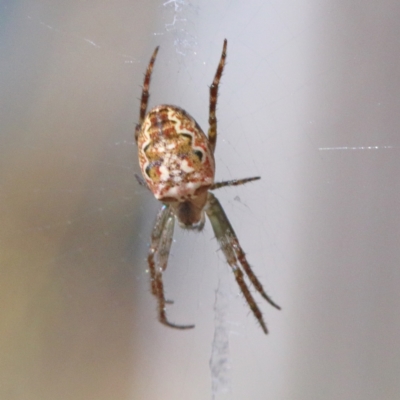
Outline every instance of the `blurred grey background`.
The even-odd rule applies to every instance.
[[[0,398],[36,400],[123,399],[256,399],[291,400],[311,399],[392,400],[400,398],[400,317],[399,174],[400,4],[393,1],[335,2],[250,0],[245,2],[217,1],[43,1],[0,1],[0,113],[1,117],[0,150],[0,305]],[[160,325],[156,319],[156,303],[149,291],[146,256],[152,226],[159,204],[133,178],[139,172],[133,135],[138,116],[140,89],[145,69],[155,45],[161,46],[152,78],[150,106],[169,102],[187,109],[207,131],[208,89],[216,69],[224,38],[229,39],[227,64],[221,85],[218,108],[219,134],[216,155],[218,181],[260,175],[262,180],[242,187],[221,189],[217,192],[256,273],[273,299],[284,308],[280,313],[256,296],[271,333],[265,337],[241,296],[208,224],[201,234],[177,230],[165,282],[168,297],[176,302],[167,309],[172,321],[197,324],[193,331],[175,331]]]

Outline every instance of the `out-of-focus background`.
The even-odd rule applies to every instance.
[[[0,398],[5,400],[172,399],[391,400],[400,398],[400,276],[399,211],[400,3],[393,1],[333,2],[252,0],[243,2],[201,0],[137,1],[26,1],[0,2],[0,274]],[[174,331],[156,321],[156,303],[149,291],[146,256],[152,224],[160,206],[133,176],[139,172],[133,135],[138,116],[140,89],[145,69],[155,45],[161,46],[152,78],[150,106],[169,102],[187,109],[207,131],[208,89],[218,63],[224,38],[228,39],[228,59],[221,85],[218,108],[219,132],[216,156],[218,181],[260,175],[262,180],[242,187],[221,189],[217,192],[256,273],[273,299],[284,308],[278,313],[255,293],[271,333],[266,337],[253,318],[218,247],[209,224],[201,234],[177,230],[165,282],[168,297],[176,302],[167,309],[172,322],[197,325],[192,331]]]

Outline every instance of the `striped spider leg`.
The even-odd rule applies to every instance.
[[[256,290],[260,293],[263,298],[274,307],[280,310],[280,308],[265,292],[262,285],[253,272],[246,258],[245,254],[233,229],[218,199],[211,193],[209,193],[208,204],[205,210],[210,221],[214,232],[217,239],[228,263],[232,269],[233,273],[242,293],[246,300],[251,310],[266,334],[268,331],[261,312],[252,295],[244,279],[243,270]],[[259,179],[258,178],[249,178],[245,179],[246,182],[252,180]]]
[[[241,185],[261,178],[255,177],[214,183],[215,167],[214,152],[216,147],[217,131],[216,108],[219,84],[225,64],[227,44],[225,39],[219,64],[210,89],[209,120],[208,136],[207,137],[192,116],[182,109],[173,105],[160,105],[153,108],[147,113],[150,80],[158,50],[158,46],[154,51],[146,72],[142,91],[139,122],[136,127],[135,138],[138,145],[139,162],[143,179],[137,178],[140,184],[146,186],[163,205],[158,215],[152,232],[148,260],[151,282],[151,292],[157,298],[158,320],[165,325],[179,329],[190,329],[195,325],[181,325],[170,322],[166,315],[166,305],[172,303],[165,298],[162,274],[167,267],[172,242],[175,220],[185,229],[201,231],[204,227],[206,215],[210,220],[213,230],[225,257],[233,272],[238,285],[252,312],[266,334],[268,331],[261,312],[245,280],[245,276],[263,298],[275,308],[281,309],[265,292],[262,285],[253,272],[240,245],[237,237],[220,203],[210,191],[223,187]]]

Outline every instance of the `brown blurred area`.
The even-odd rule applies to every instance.
[[[29,1],[0,6],[2,15],[1,107],[0,214],[1,315],[0,332],[0,399],[131,399],[131,377],[135,368],[135,335],[141,330],[136,306],[141,300],[137,293],[137,285],[148,282],[143,261],[147,240],[138,240],[144,208],[139,206],[134,174],[137,170],[133,133],[137,109],[137,87],[142,75],[142,66],[136,57],[143,47],[139,31],[145,34],[153,17],[145,2],[135,4],[142,9],[139,15],[126,1],[115,8],[105,4],[75,2],[46,4]],[[114,77],[122,75],[126,81],[122,87]],[[124,24],[133,30],[121,32],[120,25]],[[137,251],[139,241],[143,248],[141,256]]]

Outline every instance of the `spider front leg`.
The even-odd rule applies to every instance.
[[[194,325],[179,325],[169,322],[166,315],[166,305],[173,302],[165,299],[163,282],[162,277],[162,272],[166,269],[170,252],[173,237],[175,217],[169,206],[163,205],[157,217],[156,222],[151,235],[151,244],[149,249],[148,260],[151,282],[151,290],[153,295],[157,298],[158,318],[161,323],[170,327],[178,329],[189,329],[194,328]]]
[[[244,279],[243,269],[253,285],[266,301],[279,310],[280,308],[265,292],[260,282],[254,274],[250,266],[240,245],[237,237],[221,205],[215,196],[209,192],[208,195],[207,205],[205,210],[213,228],[214,232],[228,263],[234,272],[235,278],[251,310],[267,335],[268,331],[261,312],[254,299]]]

